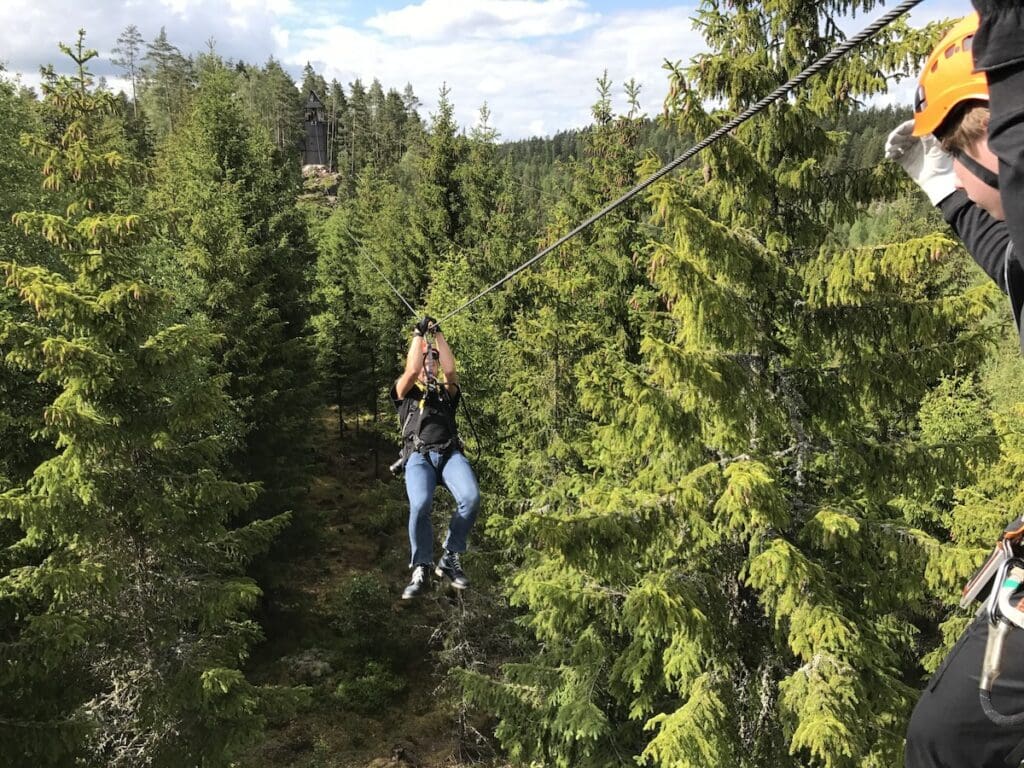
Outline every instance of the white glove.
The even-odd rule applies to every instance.
[[[917,185],[924,191],[933,205],[937,205],[956,190],[952,156],[943,150],[937,140],[931,134],[921,137],[912,136],[914,121],[908,120],[900,125],[889,134],[885,148],[885,156],[900,165]]]

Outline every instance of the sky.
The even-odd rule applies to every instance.
[[[477,122],[480,108],[486,102],[491,114],[490,123],[507,140],[546,135],[587,124],[596,93],[596,80],[606,70],[613,84],[616,107],[625,108],[622,84],[632,78],[642,84],[640,107],[649,114],[658,114],[667,89],[664,60],[685,62],[705,48],[691,21],[698,0],[439,0],[358,2],[354,0],[29,0],[0,0],[0,63],[26,85],[37,86],[39,65],[50,64],[67,72],[67,59],[57,49],[57,42],[73,43],[80,27],[86,29],[86,43],[100,52],[102,59],[92,68],[116,89],[124,86],[118,69],[110,63],[116,38],[127,25],[134,24],[148,42],[164,27],[169,40],[187,54],[205,51],[211,42],[223,58],[263,64],[271,54],[298,80],[307,61],[329,81],[334,78],[345,85],[360,77],[367,86],[376,77],[386,89],[411,85],[423,105],[424,119],[436,109],[439,89],[446,83],[458,122],[467,129]],[[958,16],[970,11],[968,0],[926,0],[912,12],[912,23]],[[848,20],[847,29],[852,34],[886,10],[882,9]],[[892,100],[909,104],[911,87],[907,84]]]

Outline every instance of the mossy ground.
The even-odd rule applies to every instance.
[[[471,591],[464,599],[440,584],[427,596],[409,604],[399,598],[408,577],[407,506],[402,482],[391,477],[387,470],[396,452],[392,423],[347,420],[344,436],[339,434],[337,411],[328,411],[317,428],[318,473],[308,495],[314,534],[300,553],[264,578],[266,596],[260,618],[267,638],[254,652],[249,668],[250,679],[261,683],[309,686],[311,705],[287,720],[269,724],[265,740],[240,764],[246,768],[344,768],[410,765],[422,767],[497,764],[483,732],[486,724],[473,722],[460,706],[460,694],[446,672],[452,658],[452,638],[463,636],[477,598]],[[443,531],[451,501],[440,492],[435,507],[435,531]]]

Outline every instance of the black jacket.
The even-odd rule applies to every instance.
[[[972,47],[976,67],[987,74],[990,96],[989,147],[1000,160],[999,175],[1001,196],[1010,240],[1017,244],[1016,257],[1019,262],[1024,262],[1024,149],[1024,2],[1020,0],[972,0],[982,19]]]
[[[459,441],[456,420],[456,411],[461,400],[461,390],[456,384],[452,393],[445,389],[429,393],[421,382],[416,381],[403,398],[399,398],[394,385],[391,390],[391,398],[398,412],[400,429],[402,430],[403,454],[412,451],[424,453],[434,450],[446,452],[459,446]]]
[[[1024,3],[1020,0],[972,0],[982,19],[972,47],[976,67],[986,72],[989,85],[990,107],[989,147],[999,159],[999,186],[1006,221],[997,221],[969,200],[964,192],[958,191],[941,202],[939,207],[975,260],[1009,297],[1014,319],[1024,352],[1024,249],[1013,244],[1024,244]]]
[[[976,262],[1010,299],[1011,310],[1021,339],[1021,348],[1024,353],[1024,269],[1019,259],[1019,254],[1012,243],[1006,222],[995,219],[983,209],[971,202],[961,189],[941,201],[939,207],[945,219],[952,227]]]

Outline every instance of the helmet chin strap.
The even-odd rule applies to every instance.
[[[974,176],[987,185],[995,189],[999,189],[999,184],[998,175],[984,166],[964,152],[957,151],[952,153],[955,158]]]

